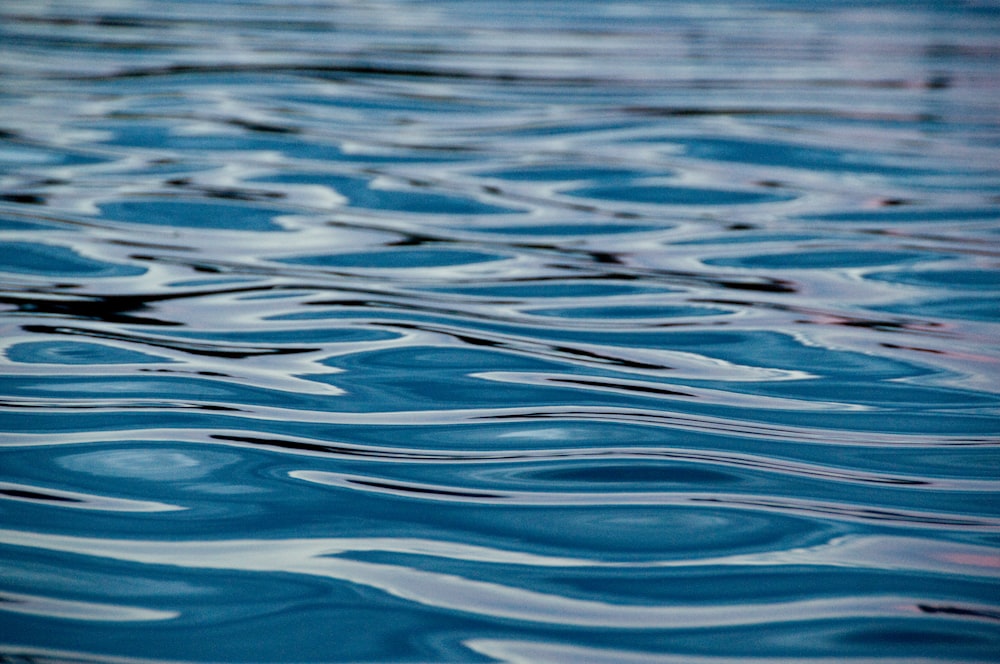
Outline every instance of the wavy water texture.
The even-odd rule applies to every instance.
[[[46,663],[261,662],[1000,662],[1000,352],[1000,72],[1000,16],[992,2],[679,2],[236,0],[7,0],[0,16],[0,660]]]

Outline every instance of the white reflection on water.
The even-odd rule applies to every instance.
[[[126,450],[118,449],[67,455],[57,458],[56,463],[69,470],[100,476],[154,480],[185,480],[203,477],[239,461],[238,455],[218,452],[200,451],[196,453],[180,450],[140,448]]]
[[[583,600],[402,566],[357,561],[336,557],[348,551],[384,550],[421,555],[442,555],[491,563],[573,565],[583,562],[507,552],[493,552],[482,547],[410,540],[362,539],[235,540],[214,542],[154,542],[56,536],[5,530],[0,532],[0,540],[6,544],[95,556],[131,562],[192,568],[291,573],[345,580],[378,589],[389,594],[430,606],[524,621],[626,629],[715,627],[848,617],[900,616],[919,612],[918,605],[934,605],[933,600],[900,596],[841,597],[780,602],[700,605],[629,605]],[[846,563],[855,565],[863,558],[866,565],[878,567],[884,564],[885,554],[879,551],[880,541],[847,548]],[[841,547],[834,542],[828,547],[820,547],[821,555],[799,557],[796,561],[833,565]],[[979,560],[983,548],[952,545],[952,559]],[[929,570],[918,555],[909,557],[913,564],[904,567]],[[907,547],[918,540],[899,542],[886,538],[892,550]],[[968,610],[990,615],[991,608],[967,605]],[[942,561],[931,555],[929,571],[941,568]],[[779,565],[788,563],[776,555],[768,564]],[[705,560],[703,564],[714,565],[716,560]]]
[[[37,649],[0,648],[44,660],[88,657],[44,648],[204,659],[201,643],[227,661],[553,660],[690,661],[828,661],[868,656],[989,660],[996,640],[997,514],[997,354],[998,14],[990,3],[753,1],[223,0],[0,1],[0,488],[5,566],[2,619]],[[175,620],[74,623],[138,598]]]
[[[166,611],[112,604],[76,601],[16,593],[0,592],[0,597],[4,610],[23,614],[89,621],[129,622],[140,621],[155,621],[168,620],[178,617],[178,612]]]
[[[739,657],[660,654],[646,654],[623,650],[591,648],[574,645],[522,640],[484,639],[468,639],[465,643],[471,650],[507,664],[535,664],[542,662],[553,664],[576,664],[580,662],[591,664],[796,664],[802,660],[796,658],[774,657]],[[876,657],[839,657],[835,658],[809,658],[812,664],[841,664],[845,662],[852,664],[929,664],[940,660],[920,657],[903,659]],[[950,664],[979,664],[979,660],[956,658]]]
[[[187,508],[157,501],[138,500],[58,489],[42,486],[0,481],[0,495],[5,499],[52,506],[54,504],[64,508],[101,511],[122,512],[169,512],[183,510]]]

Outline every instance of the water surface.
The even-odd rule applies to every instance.
[[[8,0],[0,8],[0,659],[39,662],[941,662],[1000,662],[999,352],[1000,241],[1000,13],[988,2],[675,2],[295,1]]]

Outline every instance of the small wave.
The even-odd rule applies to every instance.
[[[787,0],[587,3],[377,0],[78,3],[0,2],[3,115],[0,119],[0,464],[2,658],[47,662],[344,661],[984,662],[996,659],[998,391],[997,312],[998,273],[997,14],[983,2],[792,5]]]

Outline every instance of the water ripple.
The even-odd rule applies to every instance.
[[[986,2],[920,3],[673,2],[239,1],[6,2],[0,5],[0,542],[0,659],[46,662],[342,661],[997,662],[1000,411],[997,298],[1000,289],[997,11]]]
[[[917,604],[913,598],[883,596],[839,598],[708,607],[611,604],[552,596],[528,590],[399,566],[354,561],[336,556],[338,543],[321,541],[263,542],[229,542],[205,543],[129,542],[35,535],[27,542],[21,533],[4,532],[7,542],[137,562],[199,568],[219,567],[259,572],[276,571],[343,579],[374,587],[395,596],[422,604],[529,622],[565,622],[580,626],[629,629],[711,627],[766,624],[772,622],[821,620],[844,616],[869,617],[906,614],[912,612],[940,613],[960,619],[997,619],[994,608],[941,607],[927,602]]]

